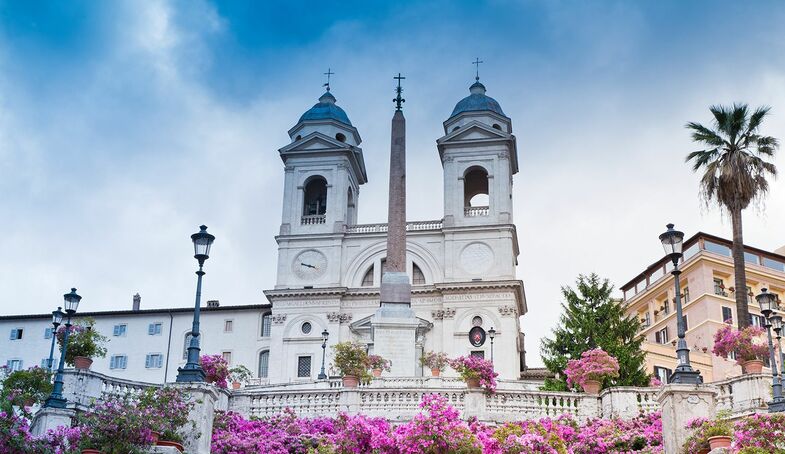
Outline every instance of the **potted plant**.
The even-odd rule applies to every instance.
[[[494,370],[492,362],[476,356],[462,356],[448,361],[449,365],[456,371],[467,384],[468,389],[475,389],[483,386],[490,393],[494,393],[497,385],[495,378],[499,375]]]
[[[200,358],[200,363],[205,373],[205,380],[209,383],[211,383],[220,388],[225,389],[227,388],[227,380],[230,374],[228,363],[223,357],[222,355],[217,354],[215,355],[202,355]]]
[[[172,387],[165,387],[161,388],[149,388],[139,396],[137,407],[143,409],[148,415],[148,423],[158,434],[155,444],[159,446],[171,446],[183,452],[183,438],[179,433],[184,430],[196,430],[196,423],[188,419],[194,404],[190,401],[189,396],[185,394],[179,389]]]
[[[735,354],[736,361],[742,368],[745,373],[761,373],[763,366],[763,360],[768,354],[768,346],[755,341],[764,333],[763,327],[749,326],[741,330],[734,329],[732,325],[726,325],[717,331],[714,336],[714,345],[712,351],[716,355],[728,360],[732,353]]]
[[[93,361],[93,358],[100,357],[105,357],[107,351],[104,345],[109,340],[94,329],[95,321],[91,318],[86,318],[74,324],[70,327],[67,348],[65,358],[65,363],[79,369],[89,369]],[[66,328],[64,324],[57,330],[56,337],[61,350]]]
[[[369,377],[367,371],[369,367],[369,358],[365,346],[359,343],[348,341],[338,343],[332,346],[333,352],[333,364],[342,377],[344,387],[349,388],[354,388],[358,386],[360,380],[366,381]]]
[[[26,370],[20,370],[12,372],[2,380],[0,395],[0,401],[6,403],[20,407],[26,414],[26,408],[38,403],[42,404],[52,391],[51,374],[49,370],[36,366]]]
[[[586,392],[590,394],[597,394],[600,390],[605,379],[611,378],[615,378],[619,376],[619,365],[616,359],[600,348],[596,348],[582,353],[580,359],[574,360],[569,360],[565,372],[567,379],[567,383],[570,387],[578,385]]]
[[[248,368],[243,365],[239,365],[234,367],[229,370],[229,374],[232,381],[232,389],[239,389],[243,383],[247,383],[252,376],[252,372]]]
[[[420,360],[422,366],[430,368],[432,376],[436,377],[440,376],[440,374],[448,364],[448,358],[446,354],[442,352],[434,352],[430,351],[423,355]]]
[[[719,448],[730,448],[732,440],[733,428],[728,418],[731,414],[727,411],[722,411],[717,414],[716,419],[696,418],[687,422],[686,428],[693,429],[693,433],[688,437],[683,448],[684,452],[696,453],[701,452],[707,452]]]
[[[374,377],[380,377],[383,371],[389,372],[391,369],[391,362],[385,359],[379,355],[368,355],[368,363]]]
[[[113,396],[92,407],[90,411],[79,415],[78,424],[87,435],[82,437],[80,444],[83,453],[122,454],[141,453],[153,446],[153,438],[151,424],[157,420],[152,412],[145,408],[141,408],[130,396]]]

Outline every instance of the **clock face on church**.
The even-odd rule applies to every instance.
[[[292,264],[292,270],[296,276],[303,280],[307,281],[316,279],[325,274],[327,267],[327,259],[324,254],[316,250],[311,249],[302,252],[297,255]]]

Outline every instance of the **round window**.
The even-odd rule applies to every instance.
[[[304,322],[301,326],[301,330],[303,334],[308,334],[311,332],[312,328],[312,326],[310,322]]]
[[[478,316],[474,316],[472,320],[472,326],[482,326],[483,322],[483,321],[482,317]]]

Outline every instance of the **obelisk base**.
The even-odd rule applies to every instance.
[[[386,272],[383,276],[380,290],[381,296],[381,306],[374,315],[371,321],[373,331],[374,353],[386,359],[391,361],[391,371],[385,375],[396,376],[415,376],[417,367],[416,362],[416,332],[419,322],[410,306],[411,294],[411,286],[406,272]]]

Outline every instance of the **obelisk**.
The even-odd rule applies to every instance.
[[[380,307],[372,318],[374,345],[374,353],[391,361],[390,376],[414,376],[416,372],[416,329],[419,322],[411,308],[411,286],[406,269],[406,163],[405,120],[402,110],[403,103],[401,81],[404,77],[399,74],[395,78],[398,82],[395,99],[396,109],[392,119],[388,213],[387,252],[385,267],[380,288]]]

